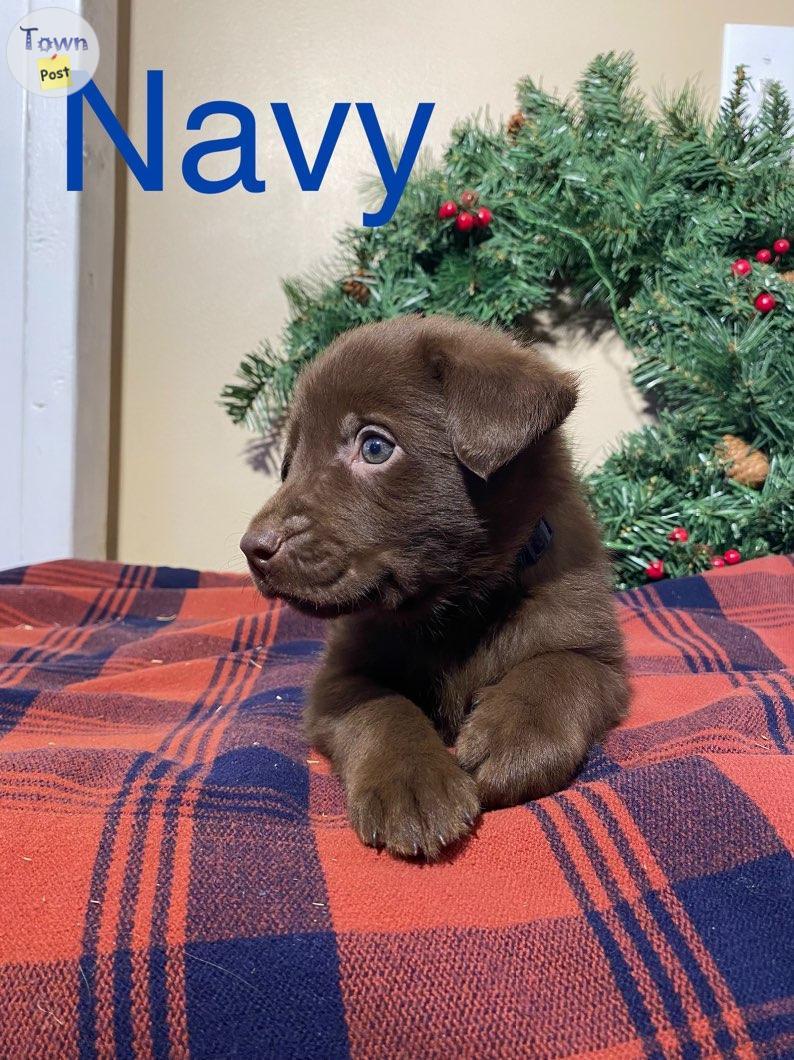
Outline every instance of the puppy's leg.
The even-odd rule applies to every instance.
[[[330,758],[346,789],[350,820],[363,842],[404,856],[423,855],[433,859],[443,848],[468,832],[480,809],[474,780],[460,767],[420,708],[405,697],[377,687],[358,675],[321,672],[315,685],[305,720],[305,730],[311,742]]]
[[[595,741],[624,715],[627,702],[626,680],[618,668],[571,650],[539,655],[510,670],[498,683],[480,690],[475,697],[476,706],[462,727],[456,745],[459,762],[476,778],[482,805],[492,807],[509,806],[556,792],[569,783]]]

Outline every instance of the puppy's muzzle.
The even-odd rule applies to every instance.
[[[241,540],[240,547],[247,559],[250,567],[261,574],[267,574],[269,563],[283,545],[284,537],[280,532],[270,526],[260,529],[247,531]]]

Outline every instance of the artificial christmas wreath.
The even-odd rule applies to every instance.
[[[634,87],[633,58],[612,53],[596,58],[584,73],[575,98],[561,101],[528,79],[518,85],[519,110],[503,128],[471,121],[456,126],[442,164],[414,174],[392,221],[380,228],[350,228],[341,239],[347,266],[327,282],[292,280],[284,284],[292,312],[278,351],[267,342],[243,360],[236,382],[226,387],[221,398],[233,420],[266,431],[287,405],[298,372],[342,330],[402,313],[453,313],[527,334],[531,313],[550,302],[564,286],[584,304],[605,306],[635,358],[633,381],[659,408],[658,424],[625,435],[603,465],[588,477],[589,494],[615,562],[616,584],[623,587],[794,548],[794,264],[787,234],[794,232],[793,122],[789,101],[779,84],[767,83],[757,116],[748,116],[746,72],[737,68],[733,91],[711,121],[692,87],[660,102],[654,115]]]

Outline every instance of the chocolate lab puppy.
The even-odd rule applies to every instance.
[[[559,430],[577,400],[576,381],[500,332],[449,318],[412,316],[369,325],[342,335],[302,374],[292,406],[280,488],[253,520],[241,543],[257,587],[309,614],[333,618],[327,651],[311,693],[305,720],[306,735],[329,759],[345,785],[350,819],[363,842],[401,855],[433,857],[469,831],[481,808],[508,806],[554,793],[570,782],[594,743],[624,715],[628,699],[623,648],[610,596],[608,564]]]

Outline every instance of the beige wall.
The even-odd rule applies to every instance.
[[[513,84],[524,74],[541,75],[546,86],[569,90],[587,61],[600,50],[634,50],[643,87],[676,86],[696,74],[713,100],[718,94],[723,22],[794,23],[793,0],[767,0],[762,11],[740,0],[516,0],[374,3],[299,0],[288,3],[132,0],[129,118],[135,143],[143,143],[146,69],[165,69],[166,190],[144,194],[133,180],[128,184],[121,348],[121,429],[118,458],[118,555],[125,560],[232,569],[239,567],[237,540],[248,519],[271,489],[273,483],[249,467],[243,456],[249,437],[231,423],[215,403],[221,386],[231,378],[240,356],[265,336],[276,338],[286,314],[278,278],[306,270],[333,251],[335,231],[361,217],[356,191],[359,176],[375,169],[357,121],[348,119],[321,192],[307,195],[298,188],[269,110],[268,101],[288,100],[305,143],[318,144],[333,100],[373,100],[384,129],[403,134],[419,100],[437,101],[426,143],[440,149],[454,120],[487,106],[494,117],[514,110]],[[184,185],[180,167],[185,148],[201,137],[184,131],[187,114],[198,104],[218,97],[239,100],[255,112],[258,122],[258,175],[268,180],[268,192],[256,196],[237,189],[217,196],[201,196]],[[586,372],[586,400],[572,428],[582,458],[595,459],[616,433],[637,423],[640,403],[626,381],[624,358],[614,338],[601,349],[578,334],[563,339],[568,361]],[[206,125],[210,135],[223,135],[220,125]]]

